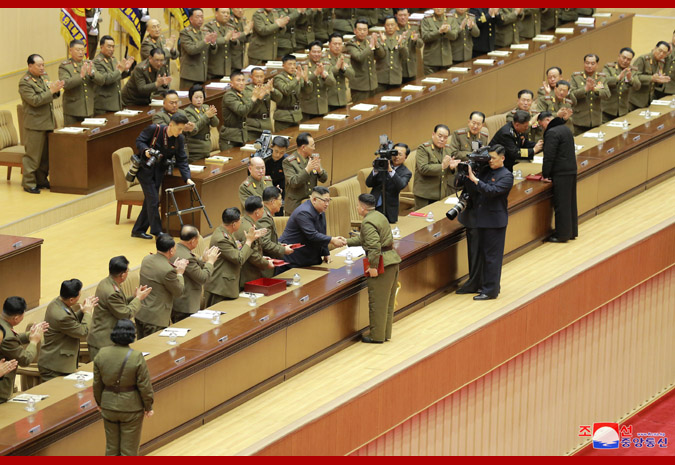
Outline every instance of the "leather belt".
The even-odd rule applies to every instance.
[[[136,386],[119,387],[117,386],[105,386],[104,390],[107,391],[118,393],[127,392],[132,392],[136,390]]]
[[[391,246],[383,246],[381,247],[381,251],[389,251],[393,250],[393,245],[389,245]]]
[[[209,141],[211,137],[210,133],[206,133],[208,134],[200,135],[190,136],[190,138],[199,140],[208,141]]]
[[[298,104],[297,104],[292,107],[288,108],[277,108],[280,110],[291,111],[295,111],[300,109],[300,105]]]

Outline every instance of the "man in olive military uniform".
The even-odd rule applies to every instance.
[[[239,199],[243,209],[244,208],[246,200],[249,196],[257,196],[261,198],[264,189],[273,185],[270,177],[265,175],[265,163],[263,159],[259,157],[250,157],[248,167],[249,175],[245,181],[239,186]]]
[[[552,94],[556,84],[562,77],[562,68],[555,66],[546,69],[546,80],[542,82],[543,85],[538,89],[537,94],[538,97],[544,96],[548,96]]]
[[[49,326],[45,321],[34,324],[29,331],[22,333],[15,333],[14,328],[22,322],[26,308],[26,302],[22,297],[12,296],[4,300],[2,312],[0,316],[0,331],[3,335],[0,344],[0,359],[14,360],[22,367],[27,367],[34,361],[38,354],[38,348],[42,340],[43,334]],[[6,402],[13,394],[15,385],[16,369],[0,377],[0,404]]]
[[[450,133],[447,125],[439,124],[434,129],[431,140],[420,145],[416,152],[416,169],[413,184],[413,191],[415,202],[415,211],[446,197],[457,191],[454,187],[454,170],[461,160],[451,157],[451,148],[446,143]]]
[[[470,8],[468,13],[473,15],[480,32],[478,37],[473,38],[473,58],[477,57],[481,55],[486,54],[495,50],[496,31],[497,17],[499,10],[498,8]]]
[[[380,42],[382,47],[385,52],[385,56],[376,60],[377,70],[378,92],[382,92],[392,88],[400,87],[402,80],[403,63],[407,60],[409,51],[407,42],[403,34],[397,34],[397,25],[395,17],[388,17],[384,23],[385,32],[380,34]]]
[[[343,53],[343,40],[341,34],[336,32],[331,34],[329,40],[329,52],[328,57],[330,64],[330,70],[336,81],[336,86],[328,88],[328,97],[329,111],[333,111],[337,109],[345,107],[348,103],[347,94],[347,81],[351,82],[355,79],[354,69],[350,66],[349,61]]]
[[[541,33],[541,9],[537,8],[525,8],[523,11],[523,17],[519,24],[519,34],[521,38],[527,39],[531,39]]]
[[[662,86],[671,81],[671,77],[666,74],[666,59],[671,50],[671,45],[664,41],[659,41],[651,53],[642,55],[635,60],[634,66],[637,70],[635,72],[641,84],[640,89],[632,92],[630,98],[631,111],[637,108],[645,108],[649,106],[652,100],[656,98],[656,91],[662,88]]]
[[[248,51],[249,65],[261,65],[268,61],[276,59],[278,55],[279,41],[281,34],[285,29],[290,20],[289,16],[284,16],[280,17],[277,11],[273,8],[263,8],[258,10],[254,13],[252,18],[253,24],[253,33],[250,39]]]
[[[605,82],[610,92],[610,97],[606,100],[602,101],[603,123],[606,123],[620,116],[627,114],[630,110],[629,105],[631,93],[640,89],[641,84],[636,71],[630,66],[635,53],[630,47],[625,47],[621,49],[617,62],[607,63],[603,68],[603,72],[607,77]]]
[[[375,209],[376,199],[370,194],[361,194],[359,198],[358,213],[363,218],[359,236],[347,240],[347,246],[363,246],[370,267],[366,270],[368,291],[370,332],[368,336],[362,336],[362,342],[369,343],[381,343],[391,339],[396,292],[398,286],[399,264],[402,260],[393,246],[394,241],[390,225],[386,217]]]
[[[149,105],[153,97],[168,90],[172,77],[163,73],[164,63],[164,55],[161,49],[153,49],[149,58],[138,64],[133,70],[130,77],[122,89],[122,97],[124,105]]]
[[[18,86],[23,108],[23,119],[25,150],[26,154],[22,157],[23,169],[22,187],[24,191],[35,194],[40,194],[40,188],[49,188],[49,183],[47,179],[49,167],[48,134],[55,129],[56,125],[54,114],[53,102],[59,95],[64,85],[64,81],[49,82],[48,77],[45,73],[44,59],[39,54],[30,54],[27,59],[28,71],[20,80]]]
[[[573,22],[577,20],[580,16],[585,17],[591,17],[595,12],[595,8],[561,8],[560,10],[559,17],[560,23],[564,23]]]
[[[430,17],[426,17],[422,20],[421,27],[421,36],[424,43],[423,56],[424,70],[425,76],[451,66],[453,62],[451,42],[457,38],[459,31],[459,26],[453,17],[446,17],[445,8],[434,8],[434,14]]]
[[[455,21],[458,26],[458,33],[456,38],[451,41],[453,60],[455,64],[466,61],[470,61],[473,55],[473,42],[474,38],[478,38],[480,34],[480,29],[479,29],[474,16],[469,13],[467,8],[456,8],[454,16]]]
[[[176,244],[171,236],[161,232],[156,239],[156,253],[148,255],[142,260],[140,271],[140,285],[151,287],[152,291],[141,303],[141,307],[135,317],[136,325],[140,339],[162,330],[169,326],[174,299],[180,298],[184,288],[184,279],[183,274],[188,264],[188,260],[178,259],[172,260],[176,251]]]
[[[485,114],[479,111],[473,111],[470,115],[467,128],[462,128],[454,131],[453,135],[450,142],[450,156],[462,160],[466,160],[468,155],[476,150],[478,142],[482,146],[486,146],[488,141],[488,131],[484,126],[485,118]]]
[[[573,109],[574,113],[573,121],[574,125],[574,135],[576,136],[602,124],[602,120],[601,101],[610,98],[610,93],[609,88],[605,85],[606,77],[605,73],[597,72],[599,57],[594,54],[587,54],[584,58],[584,72],[577,72],[573,73],[571,81],[571,93],[576,98],[577,102]]]
[[[357,19],[354,29],[354,38],[346,44],[345,50],[350,56],[350,61],[354,71],[354,79],[349,82],[351,93],[352,102],[355,103],[374,96],[378,87],[376,59],[383,59],[386,55],[385,50],[382,45],[378,40],[379,34],[375,33],[368,37],[368,23],[363,19]]]
[[[184,225],[180,232],[180,241],[176,246],[176,252],[172,260],[183,259],[188,261],[187,265],[183,274],[184,286],[182,295],[174,299],[171,318],[173,324],[186,318],[200,310],[203,285],[210,279],[213,271],[213,266],[220,254],[218,247],[210,247],[204,251],[203,256],[199,258],[193,254],[194,249],[198,246],[200,237],[198,229],[191,225]]]
[[[38,365],[41,381],[45,382],[56,377],[68,375],[77,371],[80,351],[80,341],[87,338],[91,326],[93,310],[99,299],[93,295],[87,298],[79,311],[72,307],[79,301],[82,282],[77,279],[72,279],[62,282],[59,297],[55,298],[47,307],[45,314],[45,321],[50,325],[44,336],[44,341],[38,359]]]
[[[333,27],[334,31],[343,34],[352,34],[354,29],[355,24],[357,17],[355,8],[334,8],[334,14]]]
[[[170,64],[170,60],[175,60],[179,58],[178,51],[176,47],[176,40],[175,33],[167,39],[164,39],[161,34],[161,27],[159,21],[155,19],[150,19],[147,23],[147,34],[142,42],[140,52],[141,60],[147,59],[150,55],[153,49],[157,48],[161,50],[165,57],[165,62],[160,74],[171,75]]]
[[[315,40],[319,40],[323,43],[328,41],[330,36],[334,32],[333,23],[333,8],[315,8],[314,19],[314,28]]]
[[[309,45],[318,39],[315,38],[314,22],[314,18],[317,8],[297,8],[299,15],[295,23],[295,36],[296,46],[294,51],[303,51],[309,48]]]
[[[222,106],[222,112],[223,124],[220,129],[219,142],[219,147],[221,151],[234,147],[242,147],[245,143],[251,139],[247,131],[247,118],[253,107],[255,102],[260,99],[264,91],[259,88],[254,89],[250,97],[245,94],[246,79],[242,72],[236,71],[231,74],[231,88],[223,95]]]
[[[182,30],[179,37],[181,62],[180,71],[180,90],[187,90],[195,84],[202,84],[207,80],[208,74],[208,67],[209,53],[213,53],[217,52],[217,32],[205,32],[201,30],[204,20],[204,15],[201,8],[195,8],[190,10],[189,17],[190,25]]]
[[[277,8],[277,10],[279,17],[288,17],[289,19],[283,30],[279,32],[278,41],[277,57],[282,57],[288,54],[292,54],[296,49],[296,45],[295,30],[296,22],[300,16],[299,10],[305,10],[307,9],[289,8]]]
[[[119,111],[123,108],[121,80],[129,76],[129,71],[134,61],[133,56],[119,62],[114,56],[115,46],[114,40],[110,35],[105,35],[101,38],[100,45],[100,52],[94,60],[95,71],[103,82],[95,87],[94,114],[98,115],[107,112],[115,112]]]
[[[247,21],[244,15],[244,8],[231,8],[230,28],[239,34],[233,34],[229,45],[231,65],[232,71],[240,70],[244,68],[244,53],[246,45],[249,41],[253,30],[253,21]]]
[[[550,112],[555,116],[562,118],[566,121],[565,125],[572,131],[574,130],[573,125],[573,109],[576,104],[576,98],[570,92],[570,82],[561,79],[557,81],[553,88],[553,92],[549,95],[540,96],[537,100],[535,106],[535,112],[540,113],[546,111]]]
[[[211,279],[207,282],[204,288],[205,304],[207,308],[212,306],[221,301],[236,299],[239,295],[240,272],[243,265],[252,254],[252,243],[267,233],[267,230],[251,228],[245,231],[245,242],[241,243],[234,238],[234,234],[241,228],[241,215],[238,207],[224,209],[222,216],[222,225],[216,228],[211,236],[209,247],[218,247],[220,255],[215,263]]]
[[[109,263],[109,275],[98,284],[95,295],[98,299],[98,305],[94,308],[91,325],[87,338],[90,360],[94,360],[101,348],[113,345],[110,335],[118,320],[125,319],[132,319],[141,306],[141,301],[146,298],[153,289],[147,286],[138,286],[132,296],[126,296],[121,286],[126,281],[129,271],[129,261],[123,256],[112,257]]]
[[[253,68],[251,71],[251,83],[247,84],[244,90],[245,97],[252,100],[254,92],[262,95],[257,100],[253,101],[253,105],[246,119],[246,128],[248,132],[249,141],[258,139],[264,130],[272,131],[272,121],[271,104],[272,100],[280,101],[283,97],[279,91],[273,87],[273,79],[265,83],[265,72],[260,68]]]
[[[519,110],[526,111],[530,117],[530,125],[526,136],[528,140],[535,143],[543,138],[543,130],[538,126],[537,113],[532,109],[532,105],[534,102],[534,93],[528,89],[523,89],[518,92],[518,97],[517,106],[512,110],[506,114],[506,122],[508,123],[512,122],[515,114]]]
[[[271,96],[276,98],[277,107],[274,113],[275,129],[278,132],[290,127],[299,125],[302,120],[302,113],[300,105],[300,99],[302,94],[306,94],[312,91],[312,84],[309,80],[307,66],[303,67],[297,65],[295,55],[287,55],[282,58],[283,66],[283,70],[273,78],[273,86],[280,92]]]
[[[518,25],[523,13],[523,8],[500,8],[496,18],[495,43],[496,47],[501,48],[510,47],[511,44],[516,44],[520,42],[519,28]]]
[[[262,198],[264,206],[264,213],[256,223],[256,228],[263,228],[268,230],[268,234],[262,236],[259,240],[264,255],[277,259],[284,259],[286,255],[293,253],[293,249],[288,245],[279,243],[279,236],[276,229],[274,218],[280,211],[282,206],[282,197],[280,189],[274,186],[264,189]],[[262,277],[270,278],[275,275],[275,270],[267,268],[262,270]]]
[[[301,108],[305,119],[310,119],[328,114],[329,110],[328,105],[328,89],[336,85],[336,81],[330,69],[330,64],[322,60],[322,44],[317,41],[310,44],[308,66],[309,79],[312,84],[311,92],[301,94]]]
[[[297,148],[296,152],[292,155],[285,158],[282,164],[286,181],[286,191],[284,209],[286,215],[290,215],[303,201],[309,198],[312,192],[313,188],[317,186],[318,182],[326,182],[328,178],[328,174],[321,166],[321,161],[319,155],[314,153],[316,148],[314,140],[306,131],[299,134],[296,140]]]
[[[215,15],[215,19],[209,22],[205,26],[205,30],[211,32],[216,32],[217,36],[216,41],[217,48],[211,50],[208,60],[208,80],[220,79],[231,74],[231,68],[230,45],[231,40],[239,36],[239,32],[233,31],[230,26],[230,12],[228,8],[214,8]]]
[[[177,113],[181,114],[185,114],[184,110],[179,109],[180,100],[176,91],[174,90],[169,90],[165,92],[163,100],[163,108],[152,115],[152,123],[155,124],[169,125],[172,116]],[[194,127],[194,123],[188,122],[185,126],[185,131],[191,131]]]
[[[263,271],[274,270],[274,265],[271,259],[264,257],[261,237],[252,242],[250,246],[251,250],[251,255],[243,264],[241,268],[239,283],[240,290],[243,290],[246,283],[263,277]],[[234,234],[234,239],[241,243],[246,242],[246,236],[245,232],[255,226],[265,213],[263,206],[262,196],[250,196],[245,200],[244,212],[241,218],[241,227]]]
[[[415,26],[409,23],[409,12],[407,8],[395,9],[395,16],[398,27],[397,34],[404,35],[408,50],[406,59],[401,61],[402,79],[402,85],[416,79],[417,73],[417,50],[422,48],[425,45],[420,36],[419,26]]]
[[[674,30],[670,45],[671,49],[671,53],[666,57],[665,61],[664,70],[664,74],[670,77],[670,81],[663,83],[663,93],[666,95],[671,95],[675,94],[675,52],[672,51],[675,49],[675,32]]]
[[[189,98],[191,102],[184,110],[189,122],[193,122],[194,128],[190,131],[183,131],[186,146],[189,150],[188,158],[188,162],[195,162],[209,157],[212,150],[211,132],[211,128],[217,128],[219,124],[219,120],[217,116],[217,108],[213,105],[208,105],[204,104],[205,94],[204,88],[200,85],[196,84],[189,89]]]
[[[84,43],[79,40],[71,40],[69,51],[71,58],[61,63],[59,67],[59,79],[64,81],[63,110],[65,126],[71,126],[80,122],[86,118],[94,115],[94,85],[100,85],[104,83],[101,75],[97,73],[92,62],[84,59],[86,51]]]

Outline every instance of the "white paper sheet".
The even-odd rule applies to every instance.
[[[336,256],[341,257],[346,257],[348,251],[351,251],[353,260],[354,259],[358,257],[366,255],[365,254],[363,247],[359,246],[355,246],[353,247],[348,247],[341,251],[337,253],[336,252]]]
[[[372,111],[376,109],[377,107],[376,105],[366,104],[361,103],[352,106],[348,109],[358,111]]]
[[[402,98],[401,96],[382,96],[381,99],[382,102],[401,102]]]
[[[73,373],[65,377],[66,380],[74,380],[74,381],[78,380],[79,375],[84,377],[84,381],[88,381],[93,380],[94,374],[93,376],[93,372],[79,371],[75,373]]]
[[[409,85],[405,85],[401,90],[405,92],[422,92],[426,86]]]
[[[170,328],[166,328],[158,335],[161,337],[169,337],[171,333],[175,333],[177,337],[183,337],[187,335],[187,334],[190,330],[190,328],[186,328],[168,327]]]

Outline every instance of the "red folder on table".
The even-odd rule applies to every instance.
[[[378,275],[379,275],[384,273],[383,256],[381,254],[380,257],[379,263],[377,269]],[[363,259],[364,275],[369,276],[367,273],[368,269],[370,268],[370,264],[368,259],[367,257]]]
[[[527,180],[540,181],[544,178],[543,177],[541,174],[531,174],[526,177]]]

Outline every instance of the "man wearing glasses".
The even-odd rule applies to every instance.
[[[346,238],[339,236],[333,237],[326,235],[326,224],[325,213],[331,200],[328,188],[318,186],[313,188],[309,199],[300,205],[291,215],[279,242],[283,244],[291,244],[300,243],[305,246],[296,250],[292,254],[287,256],[286,260],[290,263],[291,268],[305,267],[319,265],[323,262],[330,263],[330,258],[328,246],[341,247],[346,245]]]

